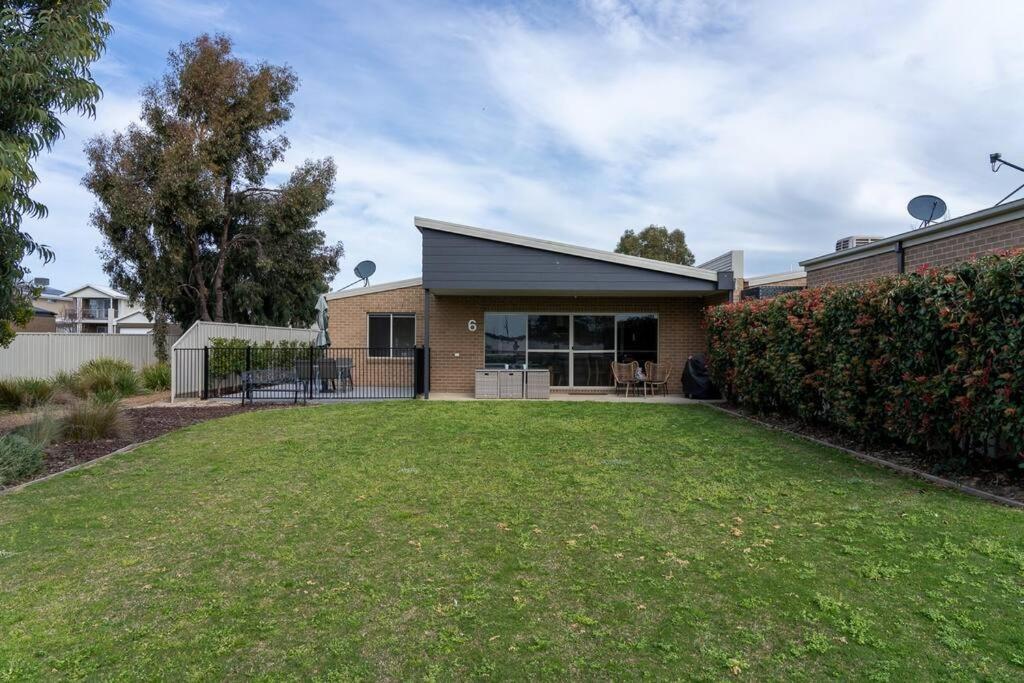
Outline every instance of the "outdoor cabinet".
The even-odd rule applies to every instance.
[[[533,369],[525,371],[525,397],[528,399],[546,399],[550,397],[550,371],[546,369]]]
[[[480,399],[496,399],[499,397],[498,388],[498,370],[476,370],[475,375],[475,398]]]
[[[504,399],[523,398],[524,394],[524,382],[523,378],[524,372],[521,370],[500,370],[498,373],[498,397]]]

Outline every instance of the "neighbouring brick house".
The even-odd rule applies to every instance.
[[[864,281],[887,275],[912,272],[923,266],[943,266],[1002,250],[1024,246],[1024,199],[976,212],[872,242],[863,246],[834,252],[801,262],[807,273],[807,286],[811,287]]]
[[[735,288],[733,271],[685,266],[417,217],[415,224],[423,237],[422,277],[328,294],[329,331],[333,348],[375,348],[358,373],[372,373],[372,366],[413,362],[393,350],[422,345],[426,350],[427,392],[472,392],[475,369],[526,366],[549,369],[553,391],[607,391],[611,389],[610,364],[614,359],[671,363],[673,377],[680,376],[687,356],[705,351],[701,312],[706,306],[727,301]],[[680,391],[680,382],[673,381],[669,390]],[[736,264],[737,258],[725,258],[723,264]]]

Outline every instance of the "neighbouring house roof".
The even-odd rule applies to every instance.
[[[806,278],[806,272],[802,269],[765,275],[755,277],[747,278],[746,282],[748,287],[753,287],[763,285],[767,285],[779,282],[783,282],[802,278]]]
[[[116,324],[120,325],[127,324],[152,324],[153,321],[149,318],[141,311],[136,311],[115,319]]]
[[[617,253],[493,230],[421,217],[414,217],[414,225],[421,230],[426,229],[439,231],[481,239],[610,263],[711,281],[717,281],[718,276],[716,271],[704,268],[699,268]]]
[[[52,317],[56,317],[56,313],[52,311],[45,309],[37,307],[33,307],[33,313],[35,316]]]
[[[417,277],[358,288],[340,290],[326,294],[325,299],[332,300],[405,288],[422,286],[422,278]]]
[[[927,226],[923,228],[911,230],[862,246],[837,252],[833,252],[799,262],[805,269],[812,270],[856,260],[875,255],[894,251],[899,243],[906,247],[911,247],[1008,222],[1013,220],[1024,219],[1024,198],[1002,205],[988,208]]]
[[[64,294],[64,296],[73,298],[78,293],[88,289],[91,289],[100,293],[109,298],[120,299],[127,300],[128,297],[124,294],[112,289],[106,287],[89,284],[86,284]]]

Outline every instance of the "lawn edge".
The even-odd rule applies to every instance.
[[[56,472],[51,473],[38,478],[27,481],[8,488],[0,489],[0,496],[16,493],[32,485],[44,482],[65,474],[71,472],[91,467],[111,457],[133,451],[138,448],[153,442],[161,438],[165,434],[161,434],[153,438],[131,444],[93,459]]]
[[[1001,496],[903,465],[893,463],[881,458],[818,438],[795,431],[734,411],[722,406],[708,403],[704,405],[731,416],[749,421],[769,429],[785,433],[813,443],[843,452],[867,463],[927,481],[941,487],[952,489],[992,502],[1019,509],[1024,509],[1024,502]]]

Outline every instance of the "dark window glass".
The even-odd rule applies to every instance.
[[[569,348],[570,326],[568,315],[530,315],[529,320],[529,336],[528,341],[530,349],[562,349],[566,350]]]
[[[614,350],[615,316],[578,315],[573,317],[574,331],[573,350]]]
[[[485,345],[485,367],[522,366],[526,361],[526,338],[527,316],[523,314],[498,314],[486,313],[484,327]]]
[[[385,357],[390,355],[390,330],[391,324],[390,315],[385,314],[381,315],[369,315],[369,325],[368,344],[370,348],[368,352],[371,357]]]
[[[392,323],[392,339],[393,355],[398,356],[407,357],[412,356],[415,345],[415,316],[404,316],[394,315]]]
[[[541,352],[531,350],[529,354],[528,367],[532,369],[549,369],[551,386],[558,386],[562,387],[569,386],[569,352]]]
[[[577,387],[601,387],[612,386],[612,379],[610,366],[614,358],[614,352],[606,353],[573,353],[573,385]]]
[[[642,368],[646,361],[657,362],[658,338],[658,320],[656,315],[650,314],[621,314],[616,316],[618,352],[617,357],[620,362],[628,362],[637,361]]]

